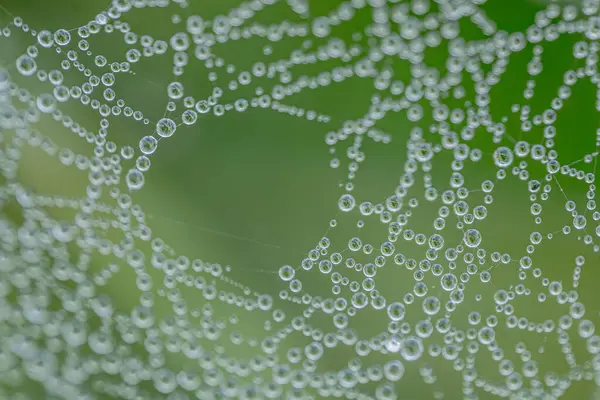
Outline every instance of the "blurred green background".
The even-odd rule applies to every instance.
[[[387,236],[387,229],[375,216],[364,218],[365,226],[357,229],[358,212],[340,215],[336,203],[347,181],[347,149],[352,139],[335,144],[335,154],[342,162],[338,169],[329,168],[331,155],[324,139],[328,131],[340,129],[345,120],[363,117],[375,92],[372,79],[353,78],[292,96],[284,102],[331,116],[329,123],[318,123],[263,109],[250,109],[243,113],[229,112],[220,118],[206,113],[194,127],[179,127],[175,135],[160,142],[142,191],[134,193],[134,201],[142,206],[153,233],[166,241],[178,254],[231,266],[230,277],[258,292],[268,293],[275,297],[276,307],[298,316],[303,308],[278,300],[278,292],[286,287],[276,274],[282,264],[297,266],[328,229],[330,219],[337,218],[338,226],[330,232],[331,252],[344,250],[350,237],[357,235],[377,249]],[[543,223],[537,226],[529,212],[528,186],[510,173],[507,179],[497,183],[488,218],[479,224],[486,252],[510,253],[514,261],[524,255],[531,231],[556,232],[573,219],[564,209],[565,199],[555,187],[543,208]],[[392,194],[402,174],[406,155],[406,142],[414,125],[402,114],[389,114],[376,127],[391,134],[391,144],[381,144],[365,138],[362,149],[366,157],[354,180],[356,200],[377,203]],[[559,280],[570,290],[575,257],[582,253],[586,258],[578,291],[580,301],[587,305],[586,319],[598,320],[597,282],[600,277],[599,255],[575,236],[557,235],[539,245],[531,258],[550,280]],[[598,121],[595,86],[585,79],[577,84],[558,116],[556,146],[561,164],[569,164],[594,151]],[[173,80],[170,53],[142,60],[133,66],[134,74],[119,76],[115,88],[117,96],[155,122],[165,113],[167,84]],[[76,28],[106,8],[106,1],[59,0],[51,3],[40,0],[1,0],[0,25],[6,26],[16,14],[34,29]],[[83,197],[88,174],[62,165],[37,148],[25,147],[18,178],[39,193]],[[405,362],[406,374],[398,386],[401,399],[431,399],[435,390],[443,391],[448,399],[462,398],[459,373],[454,371],[450,362],[425,356],[415,363]],[[511,104],[522,103],[532,51],[532,46],[511,57],[507,72],[491,94],[494,117],[509,116],[509,134],[537,144],[543,142],[540,126],[521,135],[517,114],[510,113]],[[165,9],[137,9],[123,17],[135,33],[165,40],[184,26],[171,23],[171,14],[198,14],[209,20],[239,3],[233,0],[201,0],[182,10],[174,4]],[[572,55],[572,45],[582,37],[567,34],[544,46],[542,73],[536,77],[536,93],[531,103],[533,115],[549,107],[567,69],[584,65]],[[540,366],[540,377],[548,370],[569,373],[555,334],[545,335],[504,327],[502,318],[496,335],[499,344],[520,369],[514,346],[524,341]],[[254,39],[215,46],[214,53],[240,70],[250,68],[255,61],[272,61],[285,56],[302,44],[303,39],[291,38],[272,43],[265,39]],[[492,283],[469,282],[465,300],[453,315],[455,326],[468,328],[466,317],[470,310],[493,314],[493,292],[517,283],[518,263],[494,266]],[[512,0],[490,0],[482,7],[498,27],[509,32],[524,31],[543,7],[542,1]],[[557,306],[553,299],[538,303],[536,293],[544,290],[539,280],[529,277],[525,282],[534,294],[515,300],[516,314],[536,323],[568,314],[568,305]],[[400,300],[414,285],[412,272],[389,261],[376,277],[377,289],[391,302]],[[13,61],[35,39],[19,32],[0,41],[0,59],[18,83],[38,94],[50,87],[18,76]],[[496,179],[491,154],[494,148],[490,134],[481,129],[474,143],[485,153],[480,164],[466,163],[464,171],[468,189],[478,189],[483,179]],[[153,132],[152,126],[113,116],[107,137],[119,145],[136,146],[140,138]],[[118,279],[113,279],[105,289],[125,312],[138,303],[133,271],[122,267]],[[182,79],[187,94],[205,100],[214,90],[203,64],[192,58]],[[37,127],[58,145],[91,156],[93,147],[48,118]],[[120,33],[102,33],[89,39],[93,55],[102,54],[111,62],[123,60],[127,48]],[[386,330],[386,313],[362,310],[350,323],[364,338]],[[422,199],[409,225],[416,231],[431,235],[438,205],[425,204],[419,184],[413,195]],[[324,296],[331,293],[329,278],[316,269],[298,272],[308,293]],[[60,108],[88,130],[98,130],[99,115],[74,101]],[[371,17],[368,7],[349,23],[333,28],[331,35],[351,42],[352,32],[364,30]],[[284,0],[259,13],[255,20],[268,24],[286,19],[299,20]],[[353,349],[337,347],[319,362],[319,371],[343,368],[354,355]],[[582,181],[558,175],[563,191],[583,210],[587,188]],[[241,317],[240,331],[249,336],[265,337],[261,315],[236,311]],[[486,349],[477,354],[477,370],[484,378],[501,383],[502,378]],[[433,173],[436,185],[448,187],[451,154],[434,162]],[[293,75],[314,75],[340,65],[338,60],[297,67]],[[565,398],[590,399],[596,387],[592,382],[576,382]],[[338,5],[339,0],[310,0],[311,15],[323,15]],[[253,95],[254,87],[261,85],[268,93],[274,83],[264,80],[224,96],[224,100]],[[444,46],[427,52],[426,64],[443,69],[447,50]],[[423,384],[417,369],[425,363],[432,364],[438,381],[431,386]],[[398,240],[396,250],[420,261],[423,248]],[[584,343],[571,328],[573,350],[580,363],[589,358]],[[234,347],[225,336],[219,343],[241,358],[258,353],[258,349]],[[483,33],[467,22],[461,22],[461,36],[473,40],[484,39]],[[37,61],[46,70],[59,67],[56,55],[46,52]],[[407,62],[393,62],[394,75],[403,80],[411,76]],[[407,320],[412,323],[424,318],[418,301],[407,309]],[[443,231],[448,245],[458,244],[463,235],[452,226]],[[205,299],[191,289],[184,295],[190,307],[201,307]],[[298,334],[289,337],[284,348],[306,345],[307,339]],[[310,323],[327,331],[333,329],[330,319],[318,317]],[[176,369],[192,362],[169,354],[168,365]],[[543,180],[544,170],[530,163],[531,178]],[[219,305],[214,314],[226,319],[235,310]],[[429,294],[446,296],[428,275]],[[390,358],[375,354],[363,360],[364,366]],[[482,192],[474,191],[468,200],[482,205]],[[67,211],[52,210],[56,218],[73,218]],[[74,84],[83,77],[68,73],[65,80]],[[224,70],[217,82],[223,88],[229,80]],[[165,303],[157,308],[161,316],[171,312]],[[273,55],[262,54],[265,45],[273,46]],[[467,99],[473,99],[473,90],[466,81]],[[98,256],[98,269],[110,261]],[[442,343],[441,335],[435,333],[430,341]],[[594,164],[577,166],[591,173]],[[432,119],[425,119],[417,125],[426,128]],[[369,257],[356,255],[357,260],[366,263]]]

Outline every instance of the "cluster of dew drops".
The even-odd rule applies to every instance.
[[[600,136],[581,159],[561,165],[555,143],[559,113],[578,81],[588,81],[600,89],[600,75],[597,71],[600,34],[599,0],[585,0],[578,6],[550,2],[524,32],[510,33],[500,30],[481,8],[486,0],[346,0],[323,16],[312,16],[308,0],[249,0],[211,20],[189,13],[186,0],[113,0],[109,8],[76,29],[35,29],[3,8],[0,48],[18,36],[31,42],[24,52],[0,71],[0,398],[36,399],[36,389],[47,399],[290,399],[335,398],[389,400],[407,398],[403,393],[413,382],[401,378],[412,373],[427,388],[409,398],[427,399],[496,397],[527,399],[559,399],[578,381],[600,382],[600,342],[591,313],[579,299],[578,287],[587,262],[582,252],[573,255],[572,283],[551,279],[531,257],[537,246],[563,234],[594,257],[599,252],[600,212],[596,210],[594,183]],[[231,268],[178,254],[146,224],[147,215],[134,200],[135,192],[144,189],[145,177],[160,141],[175,136],[180,125],[195,126],[205,113],[219,117],[263,108],[326,126],[325,141],[331,152],[330,168],[349,168],[337,216],[358,218],[358,228],[374,217],[385,227],[386,241],[374,245],[357,235],[336,252],[326,234],[297,266],[283,265],[276,273],[286,288],[277,295],[259,292],[230,276]],[[386,145],[400,136],[377,128],[377,122],[392,113],[402,114],[415,125],[406,136],[406,161],[395,192],[382,202],[355,198],[353,182],[366,158],[362,145],[366,140]],[[531,232],[522,255],[501,253],[487,240],[482,226],[500,183],[512,179],[525,182],[532,218],[541,229]],[[66,166],[88,173],[84,196],[78,198],[39,194],[18,180],[25,146],[37,147]],[[166,85],[166,115],[154,122],[125,101],[115,82],[134,78],[136,64],[159,56],[173,58],[172,81]],[[353,78],[372,82],[374,92],[365,115],[354,120],[336,121],[334,116],[291,104],[293,94],[334,85]],[[546,110],[536,115],[528,104],[535,94],[536,78],[543,70],[544,44],[565,35],[580,35],[569,56],[575,60]],[[513,54],[530,52],[523,102],[509,108],[519,132],[508,130],[509,118],[491,114],[491,90],[501,79]],[[276,61],[254,63],[250,70],[240,70],[218,55],[220,43],[261,38],[274,43],[263,48],[264,57],[273,57],[275,43],[303,37],[303,45]],[[164,40],[134,33],[126,16],[148,7],[164,8],[181,31]],[[133,270],[140,301],[128,311],[102,291],[122,268]],[[57,145],[38,122],[51,117],[94,149],[91,157]],[[110,140],[110,121],[125,117],[153,130],[135,145],[122,147]],[[198,61],[209,70],[207,79],[215,89],[204,99],[178,79]],[[558,197],[571,222],[552,232],[541,230],[543,204]],[[90,37],[121,38],[129,48],[118,62],[94,52]],[[412,289],[390,296],[378,291],[377,272],[395,268]],[[87,128],[62,111],[64,103],[80,103],[100,115],[100,128]],[[514,304],[529,295],[548,308],[565,310],[560,318],[543,320]],[[432,236],[419,232],[410,218],[426,203],[436,205]],[[266,26],[252,20],[255,15],[281,6],[289,8],[297,18]],[[383,332],[366,337],[359,333],[357,316],[381,315],[388,321]],[[348,41],[335,37],[336,26],[351,25],[358,14],[368,15],[371,21]],[[432,167],[437,158],[450,154],[449,181],[435,187]],[[332,60],[339,66],[313,75],[294,76],[293,66],[316,65]],[[538,361],[551,342],[566,366],[562,371]],[[504,266],[515,272],[514,282],[504,288],[493,285],[492,274]],[[467,173],[490,161],[495,175],[473,185]],[[448,47],[444,68],[428,66],[427,50]],[[306,281],[325,278],[331,285],[330,295],[313,295]],[[470,41],[460,37],[463,22],[481,30],[485,40]],[[565,180],[579,181],[588,188],[582,199],[563,189]],[[495,150],[488,154],[473,145],[476,133],[491,138]],[[36,80],[47,91],[36,96],[16,83],[24,79]],[[44,70],[41,55],[52,51],[62,58],[58,67]],[[410,79],[399,79],[390,60],[402,60],[410,70]],[[410,241],[423,250],[418,260],[401,252]],[[226,96],[246,88],[254,88],[254,95],[225,102]],[[53,218],[50,209],[65,209],[75,216],[69,221]],[[18,223],[2,210],[16,203],[22,215]],[[464,313],[464,306],[488,301],[492,308]],[[524,140],[535,128],[544,131],[541,143]],[[442,234],[453,224],[462,240],[450,246],[452,234]],[[501,344],[496,334],[501,329],[518,339]],[[528,332],[537,336],[539,347],[518,340]],[[444,371],[450,370],[455,387],[442,383]],[[185,290],[193,290],[202,301],[186,301]],[[65,77],[67,70],[83,80],[77,85]],[[258,331],[246,327],[255,319],[265,323]],[[158,313],[157,304],[167,302],[172,312]],[[433,122],[426,129],[416,125],[430,117]],[[109,238],[108,231],[119,231],[119,240]],[[342,158],[337,152],[344,143],[349,143]],[[329,233],[339,224],[335,218],[329,222]],[[349,358],[333,368],[341,355]],[[474,102],[465,100],[474,88]],[[536,178],[533,165],[544,171]],[[422,176],[424,192],[416,189]]]

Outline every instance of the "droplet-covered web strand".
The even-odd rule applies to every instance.
[[[597,71],[600,34],[599,0],[584,0],[577,5],[555,1],[539,9],[530,26],[520,32],[505,32],[482,10],[487,0],[347,0],[323,14],[314,14],[309,0],[248,0],[212,19],[190,12],[191,0],[114,0],[90,21],[69,21],[62,30],[33,25],[0,6],[0,382],[0,398],[12,399],[309,399],[433,399],[482,398],[557,399],[582,380],[600,386],[600,338],[595,330],[598,309],[577,292],[587,268],[598,266],[600,217],[595,198],[600,128],[581,159],[565,161],[556,142],[561,133],[556,124],[578,81],[600,88],[600,76]],[[152,231],[152,218],[136,201],[164,143],[209,115],[221,117],[260,109],[321,125],[333,170],[347,169],[327,232],[302,258],[289,253],[289,265],[256,273],[276,273],[284,290],[264,293],[231,277],[231,267],[178,254]],[[39,194],[21,179],[22,157],[28,147],[38,148],[70,170],[86,171],[89,179],[78,197]],[[335,85],[351,79],[370,82],[373,94],[364,111],[348,120],[294,105],[293,95]],[[165,115],[149,115],[129,104],[118,83],[131,79],[141,59],[172,59],[171,82],[143,81],[164,91]],[[514,179],[530,202],[525,211],[536,226],[521,250],[509,253],[487,223],[493,215],[504,220],[514,205],[494,208],[497,195]],[[402,139],[405,162],[397,174],[397,187],[383,199],[355,190],[362,165],[383,146]],[[557,85],[556,94],[540,113],[531,104],[544,69],[545,45],[567,35],[577,35],[569,55],[574,61]],[[492,113],[492,89],[501,82],[513,56],[528,57],[523,102]],[[538,247],[559,237],[569,241],[571,281],[557,280],[532,255]],[[147,7],[160,7],[178,30],[171,37],[134,33],[127,19]],[[244,69],[228,62],[218,45],[241,40],[269,41],[258,60]],[[102,290],[125,269],[133,271],[133,284],[142,294],[127,310]],[[144,128],[136,143],[117,145],[110,126],[117,117],[131,120]],[[54,133],[41,121],[50,117],[90,148],[86,154],[53,142]],[[96,53],[94,42],[119,38],[129,47],[119,60]],[[281,5],[295,17],[266,26],[256,16]],[[65,112],[74,103],[100,116],[100,128]],[[346,217],[359,229],[344,237],[343,246],[329,238]],[[563,226],[549,227],[550,202],[559,202],[567,215]],[[519,303],[529,295],[545,310],[561,310],[559,319],[538,314]],[[202,85],[182,83],[196,62],[208,70]],[[410,123],[396,132],[377,122],[396,112]],[[367,224],[383,232],[384,240],[374,243],[360,230]],[[394,269],[399,289],[392,294],[380,288]],[[301,44],[287,55],[273,50],[281,40]],[[475,26],[484,37],[478,41],[463,37],[464,25]],[[23,46],[18,56],[7,60],[1,53],[10,46]],[[381,327],[357,322],[363,316],[385,320]],[[503,268],[512,271],[511,281],[492,279]],[[425,386],[418,396],[409,387],[418,377]],[[443,55],[443,65],[430,60],[431,48]],[[336,35],[340,26],[356,30],[343,39]],[[44,92],[34,95],[24,82],[35,82]],[[586,193],[572,193],[566,182],[576,182]],[[50,210],[59,210],[74,217],[56,220]],[[356,28],[359,15],[369,15],[367,26]],[[483,139],[493,144],[492,152],[478,148]],[[298,74],[296,67],[307,66],[315,73]],[[19,218],[9,218],[9,208],[19,208]],[[169,304],[168,312],[158,312],[157,302]],[[315,289],[314,281],[326,283],[327,291]],[[188,300],[192,290],[202,302]],[[477,182],[470,178],[469,171],[479,172]],[[195,87],[213,87],[208,95]]]

